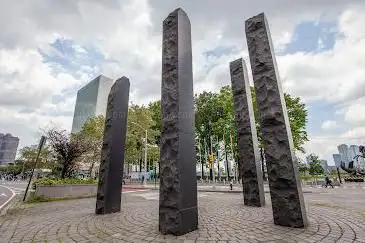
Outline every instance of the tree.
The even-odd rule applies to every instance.
[[[104,132],[105,120],[104,116],[100,115],[101,116],[92,117],[88,119],[82,127],[81,131],[79,133],[75,134],[79,139],[83,143],[87,146],[87,152],[82,156],[90,165],[88,173],[88,176],[91,177],[95,164],[96,163],[100,162],[101,156],[101,152],[103,141]]]
[[[298,163],[298,168],[300,173],[305,174],[309,169],[306,163],[303,163],[301,160],[297,159]]]
[[[148,107],[136,105],[132,104],[129,108],[128,115],[128,129],[126,145],[126,162],[129,164],[139,164],[141,170],[144,163],[145,141],[145,133],[147,129],[147,136],[148,134],[147,142],[149,145],[156,144],[156,137],[160,134],[160,130],[155,130],[152,128],[158,129],[159,125],[157,125],[158,119],[154,120],[152,116],[158,116],[158,114],[151,111],[151,105]],[[159,158],[159,151],[151,150],[151,146],[148,146],[148,153],[149,155],[147,159],[151,159],[150,155],[157,156],[157,154]],[[156,101],[153,107],[156,111],[159,104]]]
[[[151,129],[159,133],[161,132],[162,123],[161,116],[161,101],[159,100],[152,102],[149,103],[148,107],[153,123],[151,127]]]
[[[293,97],[285,93],[284,96],[288,114],[289,122],[291,130],[294,146],[295,149],[299,151],[304,152],[303,144],[308,140],[308,136],[306,130],[307,117],[308,113],[305,104],[301,102],[300,97]],[[251,87],[252,98],[253,102],[254,112],[256,121],[256,125],[258,133],[259,141],[262,141],[262,136],[261,129],[259,121],[260,121],[258,109],[256,99],[256,95],[255,91],[253,87]]]
[[[324,170],[319,159],[318,160],[318,156],[314,154],[310,154],[309,157],[309,162],[310,160],[309,167],[309,174],[312,175],[317,175],[324,174]]]
[[[57,161],[61,168],[61,178],[71,177],[74,171],[76,170],[77,166],[76,160],[82,156],[82,155],[88,151],[88,145],[77,136],[71,135],[73,134],[69,134],[64,130],[60,130],[52,129],[47,132],[47,138],[50,145],[55,155]]]
[[[34,165],[38,151],[38,145],[30,145],[32,146],[27,146],[22,148],[20,151],[20,155],[18,160],[16,164],[21,166],[22,167],[22,171],[23,173],[30,169],[31,169],[35,166]],[[54,168],[55,164],[54,162],[52,150],[49,146],[44,146],[41,151],[37,165],[37,168],[52,169]]]

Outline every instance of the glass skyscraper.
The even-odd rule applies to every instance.
[[[100,75],[91,81],[83,87],[77,92],[77,96],[72,127],[72,133],[76,133],[80,131],[82,127],[89,118],[96,116],[103,115],[105,118],[106,112],[108,95],[114,82],[110,78]]]

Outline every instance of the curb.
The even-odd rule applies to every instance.
[[[5,205],[4,205],[0,211],[0,216],[5,216],[9,210],[14,209],[12,208],[16,208],[20,205],[21,201],[21,196],[17,195],[14,198]]]
[[[216,190],[202,189],[198,189],[198,192],[206,192],[223,193],[244,193],[241,191],[235,190],[229,191],[231,190]],[[124,187],[122,188],[129,189],[137,189],[135,190],[144,189],[155,190],[159,190],[159,188],[155,188],[141,187]],[[301,191],[304,193],[312,193],[312,191]],[[264,192],[266,193],[270,193],[270,191],[265,190]]]
[[[0,185],[0,186],[5,188],[12,192],[12,193],[11,197],[0,206],[0,215],[4,215],[9,207],[9,206],[16,196],[17,194],[16,195],[15,191],[8,187],[3,185]]]

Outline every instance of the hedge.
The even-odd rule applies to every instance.
[[[92,178],[83,179],[79,178],[72,178],[58,179],[46,178],[42,178],[37,180],[34,182],[34,185],[56,185],[75,184],[97,184],[97,180],[95,180]]]

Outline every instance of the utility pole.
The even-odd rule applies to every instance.
[[[206,164],[208,162],[207,147],[206,141],[204,137],[203,141],[204,143],[204,148],[205,162]]]
[[[226,164],[227,176],[227,181],[230,181],[230,174],[229,167],[228,158],[227,147],[227,143],[225,139],[225,132],[224,130],[223,138],[225,150],[225,160]]]
[[[145,143],[144,160],[145,174],[143,183],[146,184],[146,180],[145,176],[147,175],[147,156],[148,140],[148,130],[144,128],[144,127],[139,124],[135,122],[130,122],[137,126],[143,130],[145,130]],[[141,173],[141,168],[140,171]]]
[[[230,130],[230,145],[231,149],[232,157],[235,167],[234,177],[235,177],[234,179],[238,181],[238,174],[237,176],[238,171],[237,168],[238,164],[236,163],[235,162],[235,157],[233,147],[233,138]]]
[[[213,182],[215,182],[215,178],[214,165],[214,159],[213,161],[213,165],[211,169],[211,177]],[[213,139],[211,134],[210,138],[211,148],[211,155],[215,156],[214,155],[213,148]]]
[[[204,177],[204,167],[202,159],[201,148],[200,138],[198,138],[198,142],[199,158],[201,166],[201,171],[202,169],[201,174],[201,179],[205,178]]]

